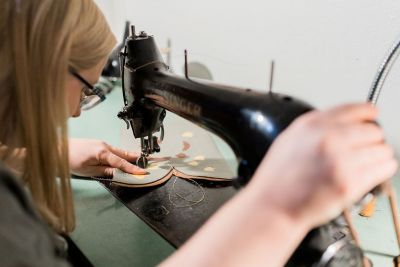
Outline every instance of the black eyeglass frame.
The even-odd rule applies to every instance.
[[[85,85],[86,88],[90,90],[90,92],[87,92],[87,90],[83,90],[85,91],[83,92],[86,96],[95,95],[99,97],[100,99],[100,101],[94,105],[93,106],[97,105],[98,103],[103,102],[106,98],[106,97],[103,91],[90,83],[84,78],[75,71],[74,70],[70,68],[69,71],[72,75]]]

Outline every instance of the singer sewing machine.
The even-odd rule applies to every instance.
[[[160,137],[162,141],[164,131],[163,122],[167,110],[193,122],[219,136],[228,143],[235,153],[240,162],[238,174],[239,184],[244,185],[254,172],[268,148],[279,133],[283,130],[298,116],[312,109],[308,104],[288,96],[272,93],[262,93],[249,89],[232,87],[173,75],[168,72],[168,66],[164,63],[152,36],[148,36],[144,31],[137,35],[133,32],[127,40],[123,60],[123,86],[125,107],[117,116],[122,119],[131,127],[135,138],[140,138],[141,142],[142,154],[137,163],[142,167],[146,167],[148,156],[160,150],[158,139],[154,134],[160,132]]]
[[[147,158],[152,154],[160,151],[160,143],[163,138],[164,130],[168,132],[168,125],[162,125],[167,110],[197,124],[222,138],[233,150],[239,162],[236,183],[238,187],[243,186],[249,181],[274,139],[297,117],[313,109],[309,104],[289,96],[270,92],[260,92],[245,88],[239,88],[191,78],[187,76],[187,68],[185,77],[180,77],[169,72],[169,67],[164,63],[153,37],[142,31],[137,35],[133,26],[130,35],[126,40],[125,46],[121,55],[121,66],[124,109],[117,115],[132,129],[134,137],[140,139],[141,145],[141,155],[136,164],[145,168],[148,163]],[[362,265],[363,253],[352,241],[348,234],[346,226],[338,219],[327,225],[314,230],[305,239],[291,259],[287,266],[352,266],[357,267]]]

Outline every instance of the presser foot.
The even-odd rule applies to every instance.
[[[146,156],[142,155],[137,159],[136,163],[137,165],[138,166],[143,169],[147,168],[148,164],[148,160]]]

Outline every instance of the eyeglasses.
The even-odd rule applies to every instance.
[[[80,102],[80,106],[82,110],[87,110],[92,108],[106,99],[104,92],[99,88],[90,84],[90,83],[75,71],[71,69],[70,68],[70,73],[81,82],[86,86],[82,89],[82,92]]]

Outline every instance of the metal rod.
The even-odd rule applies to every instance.
[[[270,66],[270,75],[269,79],[270,77],[269,84],[269,93],[272,93],[273,85],[274,71],[274,67],[275,65],[274,60],[272,60]]]
[[[124,105],[127,106],[128,103],[127,100],[125,92],[125,84],[124,80],[125,72],[125,61],[127,53],[127,48],[125,44],[124,49],[124,51],[120,53],[120,58],[119,56],[120,61],[120,65],[121,81],[121,85],[123,96],[124,101]]]
[[[399,47],[400,49],[400,39],[395,42],[395,43],[385,58],[378,70],[374,79],[367,97],[368,101],[375,105],[376,104],[383,85],[387,76],[389,73],[393,65],[398,57],[400,52]]]
[[[343,212],[343,216],[349,228],[350,234],[357,246],[361,248],[361,244],[359,236],[354,226],[350,212],[347,208]],[[371,267],[369,260],[363,255],[363,267]]]
[[[141,144],[141,152],[144,153],[145,153],[147,149],[146,150],[145,142],[145,138],[143,137],[140,138]]]
[[[125,40],[129,37],[130,21],[127,20],[125,23],[125,27],[123,37],[123,41],[125,44]]]
[[[397,195],[391,182],[389,181],[385,182],[388,184],[387,190],[389,202],[390,202],[390,206],[392,215],[393,223],[395,229],[397,240],[398,247],[400,250],[400,224],[399,219],[398,212]]]
[[[170,66],[171,66],[171,40],[169,37],[167,40],[167,46],[168,48],[166,62],[167,60],[167,65]]]
[[[377,102],[386,78],[400,53],[400,37],[394,44],[380,66],[376,74],[367,97],[367,101],[375,105]],[[387,188],[386,189],[391,208],[392,217],[395,230],[396,234],[397,242],[399,250],[400,250],[400,234],[399,219],[397,201],[396,193],[392,184],[389,180],[381,185]]]
[[[155,151],[152,150],[154,150],[153,141],[153,135],[151,134],[149,134],[148,137],[149,150],[149,154],[151,154]]]
[[[131,25],[131,34],[133,38],[134,40],[136,35],[135,30],[135,25]]]
[[[185,48],[184,52],[185,64],[185,76],[188,80],[189,79],[188,74],[188,68],[187,55],[187,51]]]
[[[348,225],[351,237],[353,238],[357,246],[361,247],[360,239],[358,234],[356,230],[352,221],[352,218],[350,213],[348,209],[346,209],[343,211],[343,215],[347,225]]]

